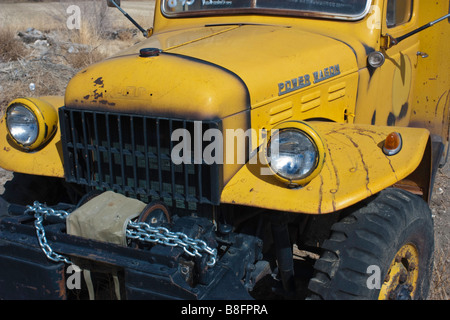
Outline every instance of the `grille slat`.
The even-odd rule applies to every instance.
[[[172,141],[171,134],[175,129],[186,128],[193,139],[195,129],[199,135],[211,128],[220,128],[220,121],[201,122],[200,130],[194,125],[194,121],[96,111],[70,109],[65,107],[60,109],[61,135],[63,146],[65,175],[67,181],[103,190],[111,190],[147,201],[163,201],[172,206],[183,208],[191,208],[201,204],[219,205],[219,196],[221,188],[221,166],[217,164],[194,163],[194,150],[191,150],[191,163],[174,164],[171,160],[171,153],[174,146],[179,141]]]
[[[100,155],[101,150],[103,153],[105,148],[102,148],[99,143],[98,127],[97,118],[97,114],[94,113],[93,116],[93,122],[94,130],[95,138],[94,136],[95,142],[95,149],[97,157],[97,159],[100,159],[101,157],[101,153]],[[98,161],[97,162],[97,171],[99,176],[99,180],[102,181],[103,181],[104,177],[102,168],[100,164],[102,162]],[[96,188],[98,185],[97,183]]]

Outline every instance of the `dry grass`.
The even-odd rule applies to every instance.
[[[86,51],[79,52],[74,54],[72,54],[66,57],[69,64],[76,69],[79,69],[84,68],[92,64],[102,60],[107,57],[106,56],[106,55],[98,51],[96,47],[94,49]]]
[[[35,97],[49,95],[63,95],[67,84],[71,77],[75,74],[77,70],[71,66],[60,64],[56,64],[42,60],[28,60],[20,59],[13,62],[0,64],[0,113],[3,113],[4,109],[13,99],[26,96],[31,97]],[[34,90],[29,89],[32,82],[35,86]],[[3,80],[8,78],[8,81]]]
[[[45,4],[32,2],[33,3],[24,3],[0,3],[0,28],[7,26],[8,27],[16,31],[25,30],[30,27],[33,27],[42,31],[46,31],[60,29],[64,27],[61,23],[61,21],[53,19],[53,16],[58,15],[63,16],[62,6],[58,2]]]
[[[67,84],[71,77],[82,68],[106,58],[118,52],[143,39],[132,32],[134,28],[131,24],[117,9],[107,8],[105,0],[67,0],[38,2],[34,1],[10,1],[0,0],[0,114],[12,99],[25,96],[63,95]],[[137,21],[145,27],[151,26],[154,2],[150,0],[143,1],[124,1],[121,6]],[[47,36],[48,47],[37,47],[33,43],[25,44],[16,36],[30,28],[34,28],[43,32]],[[70,15],[66,12],[69,5],[78,5],[81,10],[81,28],[72,30],[67,27],[67,20]],[[36,88],[33,92],[29,88],[30,83],[34,83]],[[111,34],[115,35],[113,40]]]
[[[45,1],[44,3],[25,1],[15,1],[5,2],[5,0],[0,0],[0,28],[4,25],[10,26],[23,31],[31,26],[42,31],[59,30],[67,30],[66,22],[69,15],[66,11],[70,5],[76,5],[80,7],[82,19],[89,24],[82,23],[82,28],[89,26],[100,32],[106,31],[112,29],[134,28],[130,22],[116,9],[106,7],[106,0],[71,0]],[[135,1],[122,1],[122,7],[139,23],[144,27],[151,26],[153,19],[153,14],[154,0]]]
[[[0,61],[7,62],[16,60],[25,56],[26,52],[25,48],[21,40],[17,38],[14,30],[8,27],[0,28]]]

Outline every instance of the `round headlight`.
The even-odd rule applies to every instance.
[[[314,142],[302,131],[289,129],[287,130],[280,130],[272,137],[268,145],[267,155],[270,160],[269,164],[274,172],[283,178],[292,181],[300,180],[310,175],[316,167],[318,158],[318,151]]]
[[[272,173],[279,179],[291,187],[304,186],[317,176],[323,168],[325,157],[325,146],[323,141],[318,134],[308,123],[301,121],[286,121],[271,129],[271,133],[264,150],[266,161]]]
[[[39,126],[38,121],[35,114],[29,109],[25,106],[21,104],[13,104],[7,109],[6,120],[8,129],[11,136],[19,145],[27,147],[33,144],[37,139],[39,132]]]
[[[17,146],[27,152],[43,147],[45,147],[46,143],[52,138],[57,130],[58,124],[57,108],[53,103],[59,100],[48,96],[48,100],[44,100],[40,98],[21,98],[15,99],[11,102],[6,110],[6,123],[10,138],[9,141],[13,140]]]

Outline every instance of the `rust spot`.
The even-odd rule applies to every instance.
[[[362,151],[359,148],[357,149],[361,159],[361,161],[363,165],[364,169],[366,173],[366,188],[372,196],[372,191],[370,190],[368,186],[370,181],[369,174],[369,169],[366,163],[365,162]]]
[[[102,88],[104,87],[104,83],[102,77],[97,78],[94,82],[94,84],[98,85]]]
[[[399,180],[396,174],[396,172],[393,166],[392,165],[391,158],[390,160],[389,156],[385,155],[385,156],[388,161],[388,163],[395,177],[396,181],[398,181]]]
[[[328,151],[330,162],[333,168],[334,174],[336,181],[336,189],[332,189],[335,191],[333,192],[331,192],[333,197],[332,201],[333,209],[336,210],[335,205],[335,193],[337,193],[340,187],[340,180],[337,167],[336,168],[333,157],[331,153],[331,149],[327,147]]]
[[[424,190],[414,181],[408,179],[404,179],[394,184],[393,186],[396,188],[402,189],[410,192],[419,196],[423,196],[424,194]]]
[[[377,143],[373,135],[377,135],[381,137],[381,138],[385,138],[384,137],[381,133],[365,129],[359,128],[355,128],[358,134],[362,136],[364,136],[370,138],[376,145]]]
[[[62,268],[57,272],[61,274],[60,280],[58,280],[59,293],[59,297],[60,297],[63,299],[67,298],[66,297],[66,285],[64,268]]]
[[[103,97],[103,92],[99,93],[97,92],[97,88],[93,93],[94,93],[94,99],[96,100]]]
[[[359,146],[352,138],[352,137],[342,132],[339,133],[343,135],[351,142],[358,152],[364,169],[366,173],[366,189],[372,196],[372,192],[368,186],[370,181],[369,174],[369,168],[364,159],[363,153],[359,147]]]
[[[320,180],[319,195],[319,200],[318,213],[320,214],[322,213],[322,209],[323,193],[323,178],[324,177],[320,176]]]

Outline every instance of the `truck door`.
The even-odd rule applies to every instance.
[[[425,127],[430,131],[433,144],[433,156],[436,164],[438,160],[443,164],[448,158],[449,134],[450,78],[450,35],[450,19],[445,19],[429,28],[419,32],[420,52],[417,59],[417,78],[415,85],[412,110],[410,122],[410,126],[419,127]],[[450,0],[436,0],[434,1],[420,1],[420,8],[419,25],[424,25],[444,16],[450,13]],[[440,153],[444,156],[439,159]]]
[[[386,50],[385,55],[386,61],[380,69],[379,99],[377,106],[375,124],[379,125],[400,126],[408,126],[411,113],[411,109],[414,83],[416,79],[417,55],[419,45],[418,36],[413,36]],[[382,35],[388,34],[395,38],[399,37],[417,28],[417,8],[419,0],[388,0],[384,2],[382,25]]]

